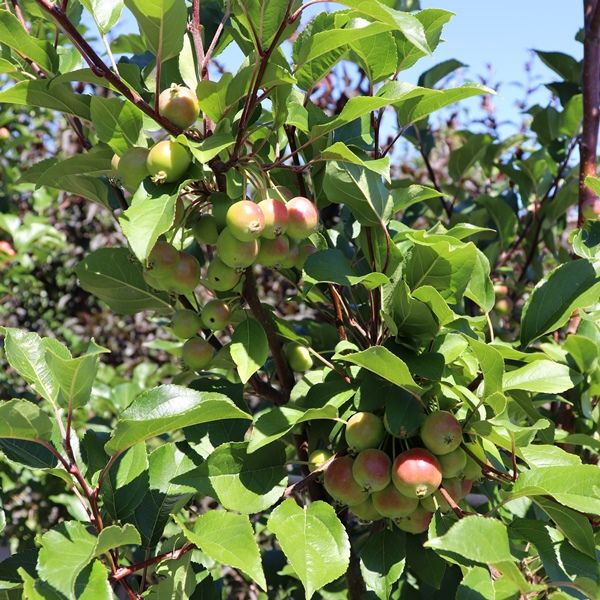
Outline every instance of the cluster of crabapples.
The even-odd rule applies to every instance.
[[[314,469],[322,465],[324,472],[323,481],[326,491],[336,503],[346,506],[362,521],[391,520],[402,530],[415,535],[426,531],[436,509],[446,512],[452,509],[446,498],[458,503],[463,500],[470,491],[474,480],[481,477],[481,467],[463,450],[463,436],[461,424],[451,412],[437,409],[426,417],[419,432],[423,447],[412,447],[391,458],[388,452],[382,450],[386,440],[386,422],[374,413],[357,412],[348,419],[345,431],[349,454],[333,456],[327,450],[317,450],[309,456],[310,469]]]
[[[202,202],[202,208],[184,209],[179,198],[176,205],[175,226],[187,228],[197,244],[207,248],[208,265],[204,279],[200,263],[192,253],[177,249],[163,238],[157,242],[150,253],[143,273],[146,283],[155,289],[185,296],[192,293],[201,283],[214,294],[232,297],[239,293],[244,270],[256,264],[271,268],[302,270],[306,258],[317,249],[307,239],[317,229],[319,214],[313,202],[302,196],[295,196],[283,186],[265,187],[256,191],[254,199],[232,199],[221,191],[208,194],[209,202]],[[122,186],[133,195],[147,177],[157,184],[184,182],[193,160],[188,148],[176,141],[169,139],[155,143],[151,148],[134,147],[113,158],[113,168]],[[171,326],[176,336],[185,340],[181,351],[184,364],[192,370],[201,370],[208,366],[215,353],[209,341],[200,335],[202,330],[219,331],[231,324],[232,311],[229,304],[217,297],[207,303],[201,312],[186,309],[175,312]],[[182,129],[189,129],[200,116],[198,100],[192,91],[183,86],[174,85],[160,93],[159,108],[160,114]],[[313,363],[306,347],[289,343],[285,348],[291,368],[297,371],[307,371]]]

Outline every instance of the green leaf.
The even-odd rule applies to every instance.
[[[277,502],[284,492],[287,484],[287,474],[285,466],[286,458],[284,445],[280,443],[273,444],[268,447],[259,449],[249,454],[247,442],[231,442],[220,446],[196,469],[174,480],[177,483],[184,484],[198,490],[201,494],[213,497],[227,509],[243,513],[254,514],[265,510]]]
[[[92,340],[85,354],[77,358],[71,358],[70,353],[66,356],[57,354],[52,347],[47,348],[46,360],[68,404],[75,408],[86,405],[90,398],[97,371],[99,354],[110,351],[97,345]]]
[[[15,51],[20,55],[33,61],[48,74],[52,73],[57,68],[58,60],[55,50],[49,42],[37,39],[23,28],[15,15],[7,10],[0,10],[0,42]]]
[[[41,537],[40,542],[41,546],[38,559],[37,570],[42,579],[69,599],[82,598],[89,600],[111,598],[107,580],[107,572],[102,563],[96,561],[86,570],[91,561],[96,557],[110,549],[118,546],[138,543],[139,535],[132,526],[110,526],[98,538],[87,531],[86,526],[81,522],[69,521],[56,526]]]
[[[46,108],[74,115],[90,121],[90,96],[75,94],[69,84],[59,85],[51,85],[51,80],[37,80],[33,81],[27,80],[18,83],[0,93],[0,102],[5,103]]]
[[[574,310],[595,304],[600,294],[600,276],[597,269],[591,261],[582,259],[565,263],[557,267],[541,281],[534,289],[524,307],[521,326],[521,343],[525,347],[538,338],[561,327],[567,322]]]
[[[384,273],[375,272],[360,276],[355,273],[350,262],[339,249],[327,249],[316,252],[308,258],[304,267],[305,275],[305,281],[309,283],[331,282],[350,287],[361,284],[370,290],[390,282]]]
[[[438,290],[444,299],[451,303],[459,302],[470,281],[473,272],[475,268],[477,252],[475,246],[471,243],[457,245],[442,240],[433,244],[423,243],[419,241],[414,247],[406,263],[406,281],[411,290],[428,285]]]
[[[177,140],[188,147],[196,160],[202,164],[206,164],[222,152],[235,144],[235,139],[230,132],[218,132],[200,142],[192,142],[183,135],[178,136]]]
[[[122,525],[124,526],[114,525],[107,526],[99,533],[96,544],[95,553],[98,556],[105,553],[114,548],[129,545],[138,545],[142,542],[139,534],[133,525],[129,524]]]
[[[299,424],[305,422],[320,419],[338,419],[338,411],[336,407],[332,405],[327,405],[321,408],[299,409],[291,406],[277,407],[272,407],[257,415],[253,426],[248,448],[248,453],[252,453],[270,444],[288,434],[295,427]]]
[[[195,492],[194,488],[176,483],[173,480],[193,470],[196,466],[189,457],[178,449],[174,443],[167,443],[155,449],[149,456],[149,477],[146,491],[140,493],[140,501],[135,508],[134,516],[130,518],[135,524],[142,536],[142,542],[145,547],[152,547],[158,544],[171,515],[181,510]]]
[[[95,127],[99,140],[109,145],[119,155],[129,148],[137,144],[142,130],[143,122],[143,113],[132,103],[115,98],[105,98],[98,96],[92,96],[90,108],[92,121]]]
[[[321,152],[321,158],[328,160],[337,160],[354,164],[365,168],[371,170],[381,176],[387,181],[390,182],[390,164],[389,157],[376,160],[364,160],[357,156],[347,145],[342,142],[336,142]]]
[[[59,387],[53,374],[46,362],[45,357],[46,350],[42,338],[34,333],[29,333],[18,329],[4,328],[5,337],[4,350],[9,364],[17,371],[36,393],[54,405],[59,391]]]
[[[82,5],[90,12],[101,33],[107,34],[118,21],[124,5],[123,0],[80,0]]]
[[[252,376],[257,371],[264,365],[269,355],[268,341],[263,327],[254,319],[248,318],[237,326],[231,339],[230,352],[231,356],[237,367],[238,374],[243,383],[246,383]]]
[[[187,10],[184,0],[125,0],[125,5],[133,14],[138,24],[140,32],[146,42],[148,49],[163,62],[179,55],[183,47],[183,41],[187,24]]]
[[[484,379],[484,397],[488,397],[496,392],[501,392],[503,384],[503,376],[505,367],[502,355],[493,347],[469,336],[465,336],[479,363]]]
[[[100,492],[105,510],[116,521],[123,520],[129,517],[143,500],[144,494],[147,489],[149,476],[148,471],[148,459],[146,445],[142,442],[131,447],[118,458],[103,481]],[[141,525],[138,529],[143,533]],[[104,464],[107,459],[103,459]]]
[[[457,590],[456,600],[496,600],[496,595],[493,582],[489,570],[482,567],[475,567],[468,569]]]
[[[367,168],[350,162],[337,161],[328,161],[322,188],[330,202],[338,202],[343,199],[343,203],[349,207],[357,220],[363,225],[379,225],[382,220],[386,220],[390,217],[393,205],[389,190],[385,186],[380,175]]]
[[[42,440],[46,441],[50,440],[53,428],[53,424],[50,418],[34,403],[24,400],[19,400],[15,399],[13,400],[0,402],[0,438],[9,439],[34,440]]]
[[[384,4],[376,0],[342,0],[341,3],[353,9],[358,13],[374,20],[388,25],[400,32],[417,48],[426,54],[430,54],[430,50],[423,27],[420,21],[412,15],[405,12],[395,10]]]
[[[391,32],[385,32],[375,36],[351,42],[351,47],[357,58],[360,65],[364,70],[370,81],[374,83],[382,81],[391,76],[396,72],[398,64],[398,53],[395,41]]]
[[[544,444],[532,444],[520,449],[523,458],[531,468],[536,468],[552,466],[577,465],[581,464],[581,460],[579,456],[567,452],[556,446]]]
[[[393,587],[403,573],[406,561],[405,540],[405,534],[395,528],[389,529],[387,528],[370,535],[360,552],[360,567],[362,575],[368,590],[374,592],[377,597],[382,600],[387,600],[391,595]]]
[[[463,63],[455,59],[450,59],[435,65],[421,74],[418,81],[418,85],[427,88],[433,88],[436,83],[458,69],[467,66]]]
[[[240,570],[258,584],[263,590],[267,589],[264,573],[262,568],[259,549],[254,536],[254,532],[248,516],[236,514],[220,510],[213,510],[202,515],[195,521],[193,530],[189,530],[176,516],[176,520],[182,528],[184,534],[188,540],[197,545],[200,550],[216,561]]]
[[[393,212],[403,212],[412,206],[419,203],[424,202],[433,198],[437,198],[443,196],[443,193],[429,187],[413,184],[411,184],[405,187],[398,187],[391,190],[391,194],[393,199]]]
[[[541,507],[556,524],[557,526],[569,540],[573,546],[588,556],[595,560],[596,556],[594,533],[592,525],[587,517],[569,508],[560,505],[546,498],[537,495],[534,500],[537,505]]]
[[[432,113],[450,105],[473,96],[496,93],[492,90],[479,84],[469,83],[457,87],[440,90],[419,87],[405,82],[392,81],[383,85],[374,99],[385,100],[388,105],[393,105],[397,112],[400,126],[405,127],[426,117]]]
[[[469,169],[482,157],[492,141],[491,135],[483,134],[471,134],[463,145],[452,151],[448,165],[449,174],[455,182],[459,182]]]
[[[139,261],[144,264],[159,237],[170,229],[173,224],[175,213],[176,196],[165,194],[154,197],[146,193],[143,187],[137,191],[129,208],[122,213],[119,222],[133,252]]]
[[[160,581],[150,587],[143,597],[148,600],[188,600],[197,588],[196,579],[196,575],[191,565],[191,552],[179,558],[161,562],[155,573]],[[200,600],[205,597],[196,591],[196,595]]]
[[[139,442],[188,426],[224,419],[246,418],[250,420],[251,416],[239,408],[224,394],[200,392],[176,385],[162,385],[139,395],[120,415],[111,437],[104,448],[110,453],[121,451]]]
[[[447,552],[460,556],[467,560],[486,565],[492,565],[504,562],[511,562],[515,560],[511,554],[507,530],[505,525],[498,520],[474,515],[457,521],[444,535],[428,540],[424,545],[442,553]]]
[[[156,291],[149,287],[143,278],[142,266],[126,248],[102,248],[90,254],[77,266],[76,271],[82,288],[93,294],[106,303],[116,312],[123,314],[133,314],[145,310],[169,310],[171,306],[168,296],[164,293]]]
[[[575,58],[567,54],[560,52],[551,52],[536,50],[534,50],[543,63],[565,80],[579,85],[581,77],[581,65]]]
[[[305,507],[299,507],[293,499],[287,499],[272,512],[267,523],[267,528],[274,533],[286,557],[305,588],[305,598],[309,600],[315,592],[344,574],[348,566],[350,557],[350,546],[347,534],[331,505],[322,501],[317,501]]]
[[[518,478],[508,498],[512,499],[527,496],[531,497],[548,495],[553,497],[559,503],[580,512],[600,515],[600,469],[595,465],[570,465],[568,466],[556,466],[539,468],[521,473]]]
[[[537,360],[533,362],[505,374],[503,380],[503,387],[504,391],[515,390],[523,390],[532,392],[555,393],[561,393],[574,387],[582,378],[580,374],[570,369],[568,366],[548,360]]]
[[[415,382],[406,363],[401,359],[386,348],[382,346],[374,346],[363,351],[349,354],[335,354],[335,359],[352,363],[362,367],[374,373],[413,394],[417,394],[422,392],[422,388]]]

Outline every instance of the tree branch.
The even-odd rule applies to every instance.
[[[599,104],[600,100],[600,0],[584,0],[585,29],[582,82],[583,92],[583,125],[580,143],[580,164],[578,210],[578,227],[582,226],[585,220],[584,213],[585,209],[589,207],[593,208],[598,198],[595,192],[584,183],[587,176],[595,176],[597,172],[597,156],[598,130],[600,122]]]
[[[285,402],[287,402],[290,393],[295,383],[294,376],[290,368],[284,353],[282,346],[270,320],[266,314],[259,299],[256,287],[256,282],[251,266],[245,271],[245,278],[243,295],[251,310],[253,315],[262,326],[266,334],[269,346],[275,365],[279,381],[283,391]]]
[[[42,10],[54,19],[85,59],[94,73],[106,79],[126,98],[170,133],[174,135],[181,134],[182,130],[160,114],[144,101],[138,93],[128,87],[118,75],[112,71],[79,32],[61,8],[55,5],[49,0],[35,0]]]

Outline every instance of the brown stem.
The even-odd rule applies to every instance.
[[[203,79],[203,66],[205,57],[201,33],[200,6],[200,0],[193,0],[192,5],[192,16],[191,31],[196,55],[198,79]]]
[[[229,4],[225,11],[222,19],[218,26],[214,36],[205,54],[201,67],[201,76],[204,80],[208,73],[208,66],[212,57],[213,53],[225,27],[225,24],[229,18],[231,11]]]
[[[143,100],[139,94],[127,86],[120,77],[109,68],[71,22],[63,10],[49,0],[36,0],[37,4],[56,21],[90,66],[94,73],[106,79],[126,98],[170,133],[176,135],[183,133],[181,129],[162,116]]]
[[[251,267],[246,270],[243,295],[251,310],[253,315],[262,326],[267,337],[268,343],[275,365],[279,381],[282,388],[284,397],[286,402],[295,383],[295,379],[284,354],[282,346],[270,320],[266,314],[259,299],[256,287],[256,281]]]
[[[459,507],[455,501],[444,487],[440,485],[439,491],[443,498],[444,498],[458,518],[463,518],[465,515],[464,511]]]
[[[598,130],[600,122],[599,104],[600,100],[600,0],[584,0],[585,35],[584,39],[583,70],[582,82],[583,90],[583,125],[580,146],[580,164],[578,210],[578,227],[582,226],[585,220],[584,213],[585,208],[594,206],[597,199],[596,193],[585,184],[585,177],[590,176],[595,176],[597,172],[597,156]]]
[[[260,57],[260,61],[258,69],[251,92],[247,97],[240,119],[238,133],[233,152],[233,157],[237,158],[244,142],[248,120],[256,104],[256,101],[261,84],[272,54],[277,47],[280,39],[288,25],[287,20],[292,6],[292,2],[288,1],[286,12],[270,46],[264,52],[260,52],[260,46],[258,50]]]
[[[191,543],[187,543],[179,549],[164,553],[128,567],[121,567],[110,577],[114,581],[120,581],[129,576],[154,564],[156,564],[164,560],[173,559],[177,560],[187,553],[195,549],[195,545]]]
[[[345,330],[340,296],[332,283],[328,285],[334,306],[336,318],[336,325],[340,339],[340,340],[347,341],[347,335]]]
[[[29,31],[20,6],[18,3],[18,0],[11,0],[14,10],[16,16],[24,30],[29,34]],[[37,76],[41,79],[45,79],[46,75],[45,71],[35,62],[23,55],[19,53],[23,58],[31,67]]]
[[[415,126],[415,132],[419,145],[419,151],[422,157],[431,181],[435,189],[441,194],[443,193],[438,182],[436,174],[432,166],[423,144],[418,128]],[[443,195],[439,198],[449,220],[452,215],[452,207],[446,201]]]

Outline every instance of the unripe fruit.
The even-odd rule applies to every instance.
[[[258,240],[246,241],[241,241],[235,237],[227,227],[219,235],[216,246],[220,260],[228,266],[235,269],[240,269],[248,267],[253,264],[259,252],[260,246]]]
[[[256,262],[267,267],[279,267],[285,263],[290,251],[289,239],[285,236],[282,236],[275,239],[265,239],[261,240],[261,245],[259,253],[257,257]]]
[[[194,310],[182,309],[184,310],[179,310],[173,315],[171,326],[173,333],[178,337],[184,339],[190,338],[196,335],[203,324],[200,317]]]
[[[207,270],[207,280],[210,288],[215,291],[227,291],[233,289],[239,282],[242,275],[223,263],[219,258],[213,258]]]
[[[367,449],[360,452],[355,458],[353,466],[353,475],[356,482],[363,488],[369,491],[374,492],[385,489],[391,481],[391,461],[389,457],[385,452],[375,449]]]
[[[171,277],[176,266],[179,261],[179,253],[172,245],[164,241],[157,241],[148,257],[148,265],[152,272],[154,278],[161,279],[165,279]]]
[[[215,218],[218,229],[221,230],[226,227],[226,216],[230,207],[238,201],[230,198],[224,192],[216,192],[210,195],[210,199],[212,203],[212,214]]]
[[[273,186],[272,188],[262,189],[257,191],[255,198],[258,202],[269,198],[273,198],[277,199],[282,200],[286,202],[293,198],[294,194],[287,187],[283,186]]]
[[[508,298],[501,298],[496,301],[494,308],[497,313],[502,316],[509,316],[512,312],[513,306],[511,300]]]
[[[373,521],[380,520],[382,517],[375,508],[371,496],[361,503],[353,506],[351,508],[352,513],[356,516],[362,521]]]
[[[425,446],[432,452],[437,455],[442,455],[447,454],[459,447],[462,442],[462,429],[460,424],[457,420],[450,412],[444,411],[435,411],[427,416],[424,421],[420,431],[420,436]]]
[[[275,239],[286,232],[288,224],[288,212],[286,204],[280,199],[269,197],[257,204],[264,216],[264,229],[261,236],[268,239]]]
[[[316,230],[318,223],[318,212],[316,206],[308,199],[298,195],[287,203],[288,219],[288,224],[287,233],[289,237],[300,240],[305,239]]]
[[[182,359],[186,366],[194,370],[199,370],[205,368],[211,361],[214,355],[214,349],[208,342],[201,338],[197,337],[193,337],[185,342],[182,348]]]
[[[257,239],[263,231],[265,226],[265,221],[264,216],[258,204],[248,200],[241,200],[232,205],[228,210],[226,216],[226,223],[229,230],[234,237],[243,242],[248,242]]]
[[[142,274],[145,282],[149,286],[157,290],[166,291],[168,290],[168,282],[156,276],[155,271],[148,269],[144,269]]]
[[[395,520],[395,523],[398,528],[406,532],[413,534],[417,534],[424,533],[428,528],[433,516],[433,514],[419,505],[411,515]]]
[[[304,372],[313,367],[313,360],[308,349],[304,346],[295,342],[290,342],[283,347],[290,366],[295,372]]]
[[[149,154],[149,150],[141,147],[134,147],[125,151],[119,159],[116,170],[119,178],[124,188],[132,194],[136,191],[140,184],[150,173],[148,169],[147,162]]]
[[[397,490],[392,482],[385,489],[373,493],[372,498],[375,509],[383,516],[389,518],[397,518],[410,515],[417,507],[419,503],[419,499],[406,497]]]
[[[309,456],[308,459],[309,464],[308,467],[310,472],[312,472],[318,468],[334,455],[328,450],[324,449],[314,450]]]
[[[201,215],[194,223],[192,226],[192,233],[196,242],[203,245],[215,245],[219,235],[215,218],[211,215]]]
[[[187,129],[197,120],[200,110],[198,100],[195,94],[187,87],[174,84],[169,88],[164,90],[160,93],[158,102],[160,114],[182,129]]]
[[[439,509],[442,513],[446,513],[450,511],[451,507],[439,491],[437,491],[433,494],[425,498],[420,501],[422,507],[426,510],[430,512],[434,512]]]
[[[353,460],[349,455],[335,458],[328,466],[324,475],[324,487],[332,498],[338,502],[350,506],[357,505],[368,499],[368,493],[359,486],[354,479],[352,472]]]
[[[443,478],[449,478],[456,477],[461,474],[466,465],[467,459],[467,454],[460,448],[457,449],[447,454],[443,455],[437,457],[441,467]]]
[[[482,476],[482,471],[481,467],[474,459],[467,455],[466,464],[461,474],[462,477],[468,480],[479,480]]]
[[[10,138],[10,132],[8,128],[4,127],[0,127],[0,140],[6,140]]]
[[[187,149],[179,143],[168,140],[164,140],[154,145],[149,151],[146,163],[149,172],[156,183],[175,182],[181,178],[191,164],[191,157]]]
[[[396,459],[392,468],[392,480],[397,489],[403,494],[409,497],[422,499],[432,494],[439,486],[442,480],[441,467],[436,457],[426,450],[419,448],[414,448],[400,454]]]
[[[302,271],[307,259],[318,250],[313,244],[307,243],[301,243],[297,246],[298,250],[295,254],[293,266]]]
[[[210,330],[215,331],[222,329],[229,324],[231,316],[231,311],[228,304],[220,300],[216,299],[208,302],[203,308],[201,318],[204,325]]]
[[[351,416],[346,425],[345,434],[346,442],[351,449],[358,451],[378,447],[382,441],[385,433],[382,421],[378,416],[372,413],[364,412],[358,412]]]
[[[441,485],[448,493],[453,500],[457,502],[465,497],[470,492],[472,485],[472,481],[468,480],[464,480],[457,478],[450,478],[448,479],[442,479]]]
[[[173,290],[178,293],[182,294],[191,293],[199,284],[201,277],[201,269],[198,260],[193,256],[184,252],[180,252],[178,261],[171,276],[170,283]]]

